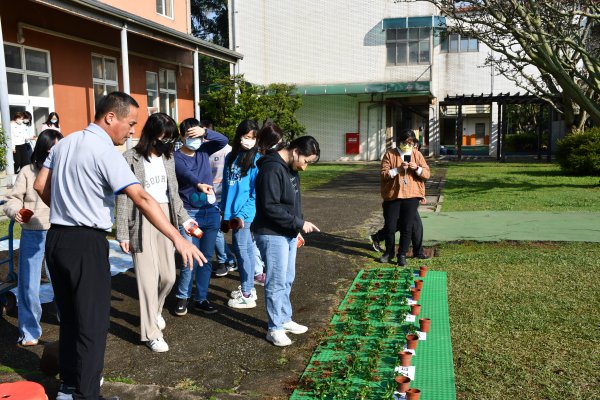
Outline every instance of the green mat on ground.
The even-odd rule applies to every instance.
[[[397,354],[406,344],[405,335],[415,331],[418,323],[404,321],[409,309],[410,288],[415,278],[412,270],[393,268],[377,268],[360,271],[331,321],[325,337],[315,351],[292,396],[291,400],[312,399],[393,399],[396,386],[394,379],[397,374],[394,370],[399,363]],[[420,317],[430,318],[432,327],[425,341],[420,341],[411,365],[415,367],[415,379],[410,385],[422,391],[422,400],[434,399],[451,400],[456,399],[445,273],[431,271],[423,278],[424,283],[421,298],[418,303],[422,306]]]
[[[523,211],[515,212],[493,211],[474,211],[472,212],[461,212],[421,213],[424,229],[424,239],[427,244],[459,240],[490,241],[512,240],[521,241],[541,241],[600,242],[600,212],[566,212],[562,213],[548,212],[531,212]]]

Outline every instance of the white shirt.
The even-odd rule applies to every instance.
[[[13,121],[10,122],[11,138],[13,152],[15,150],[15,146],[25,144],[31,137],[29,131],[29,127],[23,123],[19,124]]]
[[[167,180],[167,175],[162,157],[155,157],[151,155],[150,158],[150,162],[143,158],[144,166],[145,179],[143,183],[145,190],[159,203],[169,203],[167,192],[168,191]]]

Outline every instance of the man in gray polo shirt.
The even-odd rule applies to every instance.
[[[46,243],[46,258],[60,315],[60,375],[62,382],[60,394],[72,394],[72,399],[104,399],[99,395],[110,312],[111,279],[106,234],[112,229],[115,194],[126,193],[151,223],[171,240],[187,266],[192,266],[195,259],[201,266],[206,260],[200,251],[180,235],[168,220],[154,199],[144,191],[123,157],[113,146],[123,144],[134,131],[137,120],[139,105],[130,95],[114,91],[101,99],[96,107],[95,121],[82,131],[71,134],[53,147],[33,187],[51,209],[50,224]]]

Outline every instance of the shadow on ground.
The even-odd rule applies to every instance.
[[[292,337],[294,345],[279,349],[265,340],[266,324],[263,287],[258,287],[258,307],[248,310],[237,310],[226,307],[229,292],[240,284],[237,272],[211,281],[209,297],[219,310],[218,314],[207,316],[193,309],[184,317],[178,317],[171,313],[175,300],[173,292],[168,298],[163,312],[167,325],[164,336],[170,347],[169,353],[154,354],[139,341],[139,315],[135,277],[132,271],[114,277],[111,314],[104,373],[108,381],[103,389],[104,394],[119,394],[124,399],[205,399],[212,395],[220,399],[286,399],[307,363],[330,319],[359,268],[372,259],[372,250],[367,241],[366,221],[381,210],[378,165],[369,165],[364,169],[341,176],[333,182],[303,194],[302,199],[305,218],[320,227],[321,233],[305,235],[306,245],[298,251],[297,274],[291,297],[294,308],[294,320],[309,326],[309,333]],[[29,378],[45,385],[52,400],[59,382],[38,373],[42,348],[22,349],[15,346],[17,337],[16,318],[8,316],[0,319],[0,362],[11,369],[21,369],[32,373],[2,373],[1,381]],[[58,338],[57,324],[43,323],[43,340],[53,341]]]

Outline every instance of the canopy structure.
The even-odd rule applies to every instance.
[[[531,94],[522,94],[518,93],[514,94],[507,93],[491,94],[447,96],[443,101],[439,103],[440,107],[457,106],[458,110],[456,124],[456,139],[458,160],[462,159],[462,145],[463,119],[462,106],[467,105],[490,105],[494,103],[498,103],[498,132],[497,159],[500,160],[506,158],[502,148],[506,138],[508,125],[506,122],[508,119],[508,105],[531,105],[548,106],[550,111],[549,116],[551,122],[552,118],[552,109],[548,101]],[[538,138],[538,159],[541,159],[541,155],[542,133],[541,126],[537,125],[536,129]],[[547,152],[548,162],[551,158],[551,147],[552,141],[549,139]]]

